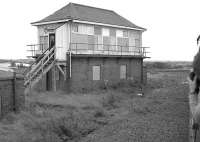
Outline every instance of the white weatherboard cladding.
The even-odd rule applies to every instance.
[[[80,34],[93,35],[94,35],[94,26],[90,25],[82,24],[78,24],[78,33]]]
[[[56,36],[55,34],[56,38],[56,59],[59,60],[66,60],[66,53],[69,48],[69,26],[68,24],[64,24],[64,25],[60,27],[57,29],[56,30]]]
[[[105,36],[110,36],[109,31],[109,29],[107,28],[102,28],[102,35]]]

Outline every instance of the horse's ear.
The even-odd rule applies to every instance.
[[[193,81],[195,76],[195,73],[193,71],[189,73],[189,79]]]
[[[197,46],[199,44],[200,36],[200,34],[197,38]]]

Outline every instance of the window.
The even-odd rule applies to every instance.
[[[117,30],[116,32],[116,36],[119,37],[123,37],[123,31],[121,30]]]
[[[39,39],[40,46],[40,50],[45,51],[48,47],[48,36],[40,36]]]
[[[90,35],[94,35],[94,26],[88,25],[86,26],[87,30],[87,34]]]
[[[110,30],[110,36],[116,37],[116,30],[112,28]]]
[[[120,65],[120,79],[126,79],[127,70],[127,66],[125,65]]]
[[[117,40],[117,45],[119,45],[118,49],[119,47],[119,51],[129,51],[129,39],[128,38],[124,38],[118,37]]]
[[[102,35],[105,36],[110,36],[110,32],[108,28],[103,28],[102,31]]]
[[[140,40],[139,39],[135,39],[135,45],[136,47],[140,47]]]
[[[128,37],[128,32],[129,31],[125,30],[123,32],[123,37]]]
[[[103,49],[107,51],[109,50],[110,41],[110,37],[104,36],[103,39]]]
[[[78,32],[78,24],[73,24],[72,27],[72,32]]]
[[[93,80],[100,80],[100,66],[93,66],[93,70],[92,68],[93,74]]]
[[[97,26],[95,26],[94,29],[94,34],[97,35],[102,35],[101,27]]]

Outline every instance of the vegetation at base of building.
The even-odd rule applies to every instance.
[[[158,142],[163,141],[164,137],[167,142],[171,137],[176,141],[185,142],[188,131],[188,124],[187,118],[188,114],[187,107],[187,98],[188,88],[185,82],[188,71],[176,71],[166,72],[154,70],[149,72],[148,77],[148,84],[142,88],[144,92],[144,96],[139,96],[141,87],[140,84],[128,83],[127,84],[121,83],[103,89],[88,91],[83,92],[85,93],[76,93],[66,94],[63,92],[52,92],[42,93],[35,92],[30,96],[27,97],[27,108],[20,113],[11,113],[1,120],[0,125],[0,141],[9,142],[81,142],[91,141],[95,142],[118,139],[122,141],[126,141],[131,139],[137,141],[153,141]]]

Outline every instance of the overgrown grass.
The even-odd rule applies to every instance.
[[[110,121],[110,117],[114,117],[112,110],[121,107],[122,101],[129,98],[136,91],[138,86],[130,83],[128,84],[119,83],[97,93],[90,92],[89,94],[79,94],[74,95],[72,94],[68,95],[60,94],[36,94],[32,95],[28,101],[26,109],[22,112],[18,114],[11,114],[4,118],[1,123],[6,126],[2,127],[0,124],[0,141],[17,142],[65,142],[69,141],[74,142],[78,141],[84,137],[105,125],[107,125]],[[7,133],[5,137],[2,138],[2,133]]]
[[[11,126],[17,129],[18,129],[16,135],[15,133],[14,135],[12,131],[9,131],[11,136],[11,132],[13,136],[12,140],[7,139],[3,141],[18,142],[66,142],[70,140],[77,141],[81,138],[86,136],[97,129],[102,125],[105,125],[101,123],[100,123],[95,119],[99,117],[104,117],[105,115],[104,111],[99,109],[94,115],[92,114],[82,112],[78,110],[66,111],[64,109],[59,111],[59,113],[54,113],[54,111],[52,108],[48,110],[48,108],[43,109],[41,106],[33,105],[29,105],[33,108],[26,109],[28,110],[22,112],[19,114],[11,114],[4,118],[1,123],[3,124],[7,124],[6,127],[11,128]],[[0,133],[4,131],[3,129],[0,129]],[[19,125],[14,125],[14,124],[18,124]],[[0,140],[1,142],[1,137]]]

